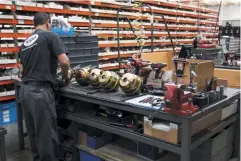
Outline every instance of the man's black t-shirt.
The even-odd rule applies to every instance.
[[[56,73],[58,62],[57,56],[63,53],[67,52],[65,47],[60,39],[55,33],[43,30],[37,30],[29,37],[28,37],[22,45],[19,54],[20,62],[23,66],[23,70],[22,77],[23,82],[47,82],[53,84],[55,83],[56,77]]]

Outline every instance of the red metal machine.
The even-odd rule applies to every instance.
[[[183,91],[182,86],[180,85],[166,83],[165,85],[164,83],[164,88],[166,92],[164,99],[166,104],[166,107],[162,109],[165,112],[176,114],[184,116],[188,116],[193,114],[199,109],[193,105],[192,101],[193,95],[191,92],[187,91]]]

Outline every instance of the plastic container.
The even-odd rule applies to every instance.
[[[76,43],[76,48],[94,48],[98,47],[98,41],[94,42],[84,42]]]
[[[90,42],[98,42],[98,36],[88,35],[77,35],[76,37],[76,41],[77,43]]]
[[[70,58],[71,57],[74,56],[72,57],[81,56],[85,56],[98,55],[99,51],[99,48],[97,47],[93,48],[80,48],[72,49],[68,49],[69,53]]]
[[[71,63],[71,68],[76,67],[78,64],[81,68],[84,67],[91,66],[95,67],[99,67],[99,61],[87,61],[85,62]]]
[[[66,43],[71,42],[76,42],[76,36],[62,36],[60,37],[63,42],[68,42]]]
[[[76,47],[76,43],[74,42],[65,42],[64,44],[65,46],[68,50],[73,49],[77,48]]]
[[[98,61],[98,55],[90,55],[86,56],[69,56],[70,62],[75,63],[81,62],[84,61]]]
[[[74,28],[73,27],[67,30],[63,30],[62,28],[52,28],[51,31],[56,33],[57,35],[62,36],[73,36],[74,34]]]
[[[0,125],[4,125],[9,124],[16,122],[17,118],[16,113],[16,102],[10,102],[6,103],[0,104]]]

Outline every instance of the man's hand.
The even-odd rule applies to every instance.
[[[67,54],[62,53],[64,54],[60,54],[58,57],[59,62],[64,78],[67,83],[69,82],[71,78],[71,74],[70,65],[69,58],[65,55]]]
[[[71,79],[71,71],[69,69],[68,73],[65,78],[66,83],[69,83]]]

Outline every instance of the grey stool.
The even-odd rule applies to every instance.
[[[5,142],[5,135],[7,134],[7,130],[1,127],[0,128],[0,161],[6,161],[6,157]]]

